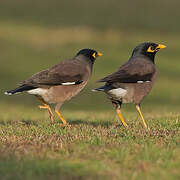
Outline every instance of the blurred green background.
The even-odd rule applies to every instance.
[[[132,1],[112,0],[93,0],[89,1],[85,0],[50,0],[0,0],[0,69],[1,87],[0,89],[1,107],[6,104],[6,107],[13,108],[13,105],[26,106],[30,107],[39,102],[35,99],[27,95],[17,95],[9,97],[3,94],[3,91],[16,87],[19,82],[29,77],[34,73],[47,68],[59,62],[59,61],[73,57],[81,48],[93,48],[105,54],[97,60],[94,67],[93,75],[87,87],[77,96],[63,106],[63,109],[89,111],[102,110],[112,110],[111,103],[106,99],[104,94],[91,92],[91,89],[102,85],[94,83],[96,80],[116,70],[122,64],[127,61],[134,47],[141,42],[150,41],[166,44],[167,48],[156,55],[156,62],[158,69],[158,79],[151,93],[143,102],[145,104],[143,107],[145,111],[166,111],[177,112],[180,104],[180,84],[179,80],[180,72],[180,38],[179,34],[180,30],[180,14],[179,9],[180,5],[180,1],[176,0],[161,0],[157,1],[153,0],[149,1],[139,0]],[[127,110],[131,110],[132,106],[126,106]]]

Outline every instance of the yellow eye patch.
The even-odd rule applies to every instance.
[[[149,47],[147,50],[147,52],[155,52],[157,50],[155,49],[151,49],[154,47],[150,46]]]
[[[96,53],[93,53],[92,55],[95,59],[96,57]]]
[[[166,46],[161,44],[157,44],[159,45],[155,48],[153,46],[149,46],[149,49],[148,47],[147,52],[151,52],[152,53],[161,49],[166,48]]]

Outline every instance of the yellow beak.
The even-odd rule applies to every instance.
[[[95,58],[96,58],[103,55],[103,54],[99,52],[97,53],[93,53],[93,55],[91,55]]]
[[[103,54],[99,52],[98,51],[97,56],[102,56]]]
[[[161,49],[166,48],[166,46],[161,44],[160,43],[157,47],[157,49]]]

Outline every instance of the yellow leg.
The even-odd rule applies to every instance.
[[[55,110],[55,111],[62,122],[63,122],[63,126],[66,126],[67,124],[67,122],[66,121],[58,110]]]
[[[117,114],[119,117],[122,123],[125,127],[129,127],[128,126],[123,117],[119,108],[116,109]]]
[[[139,105],[136,105],[136,108],[143,122],[144,127],[147,128],[147,125],[142,114],[141,110]]]
[[[38,97],[38,99],[42,102],[43,106],[39,105],[39,108],[42,109],[47,109],[49,114],[49,116],[52,122],[54,121],[53,115],[52,111],[50,107],[42,98]]]

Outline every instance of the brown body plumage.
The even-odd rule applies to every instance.
[[[73,59],[63,61],[49,69],[45,70],[35,74],[30,78],[22,82],[20,86],[16,89],[5,92],[5,94],[10,95],[25,91],[30,94],[34,95],[40,99],[44,106],[40,106],[40,108],[44,108],[48,110],[51,120],[53,120],[53,114],[48,104],[46,103],[52,103],[56,104],[55,111],[58,115],[62,121],[64,125],[67,124],[65,120],[59,112],[61,105],[65,102],[69,100],[74,96],[78,94],[85,86],[90,78],[94,62],[97,57],[102,55],[102,54],[90,49],[82,49]]]
[[[138,111],[143,121],[144,126],[147,128],[147,126],[143,117],[140,109],[140,105],[143,99],[150,91],[156,79],[157,75],[157,70],[155,66],[154,59],[156,52],[160,49],[166,47],[163,45],[152,43],[142,43],[134,49],[132,55],[129,60],[128,62],[123,65],[115,72],[99,80],[98,82],[105,82],[105,86],[95,89],[95,91],[103,91],[107,94],[113,105],[116,109],[117,113],[121,120],[124,126],[128,127],[122,115],[120,110],[123,103],[135,103]]]

